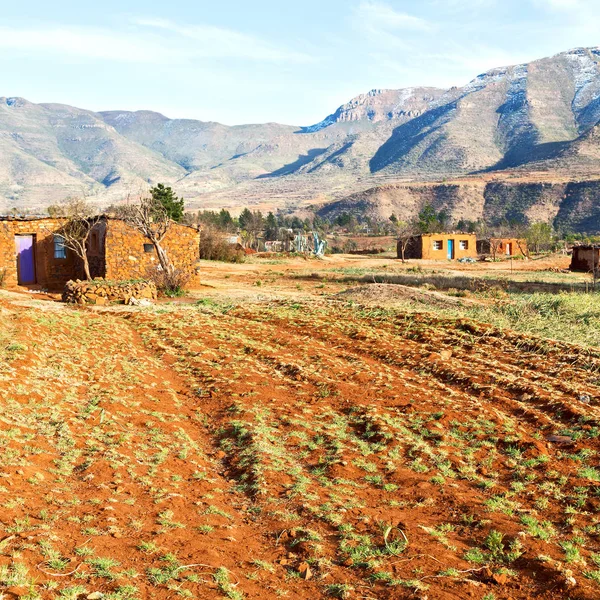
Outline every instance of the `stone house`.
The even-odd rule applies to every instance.
[[[600,245],[578,245],[573,247],[570,270],[591,273],[600,269]]]
[[[0,276],[7,287],[19,285],[28,286],[36,285],[47,289],[60,290],[68,280],[84,277],[81,260],[72,252],[64,246],[60,231],[66,221],[59,218],[28,217],[24,218],[0,217]],[[147,278],[149,270],[159,264],[154,246],[136,230],[120,219],[104,216],[91,232],[88,242],[87,253],[92,277],[101,277],[117,281]],[[199,257],[199,233],[197,229],[189,226],[173,223],[163,241],[163,246],[175,267],[189,273],[191,286],[198,283],[197,264]]]
[[[520,238],[490,238],[477,241],[477,250],[479,254],[485,254],[499,257],[504,256],[508,257],[520,255],[523,256],[528,256],[528,251],[527,240]]]
[[[453,260],[463,258],[477,258],[477,240],[475,234],[452,233],[441,233],[439,234],[423,234],[415,236],[410,240],[405,252],[405,258],[437,260]],[[398,259],[402,257],[400,243],[398,243],[397,252]]]

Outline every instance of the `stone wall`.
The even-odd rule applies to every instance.
[[[108,227],[104,219],[95,224],[90,233],[87,248],[87,254],[90,271],[92,278],[103,278],[106,272],[105,245],[106,227]]]
[[[155,284],[147,281],[129,282],[114,282],[101,279],[95,279],[91,281],[69,281],[65,286],[62,298],[64,302],[83,304],[107,305],[112,302],[131,304],[141,300],[147,300],[152,301],[157,299],[157,290]]]
[[[65,259],[54,258],[54,234],[59,233],[66,220],[49,218],[25,219],[6,218],[0,221],[0,270],[5,271],[4,284],[8,288],[18,285],[17,258],[15,235],[34,235],[36,283],[52,290],[62,289],[67,281],[83,277],[82,261],[67,248]],[[101,221],[93,228],[88,244],[88,258],[92,277],[102,277],[116,281],[144,279],[148,277],[148,271],[159,264],[155,249],[139,232],[120,220],[107,218]],[[194,287],[200,282],[196,272],[199,255],[199,232],[194,228],[173,223],[163,242],[163,246],[174,265],[191,276],[187,286]]]
[[[122,221],[115,219],[108,219],[106,230],[105,247],[105,278],[112,280],[121,280],[147,278],[149,271],[159,265],[158,257],[154,248],[149,241],[136,230]],[[190,276],[189,287],[193,287],[200,282],[196,271],[199,258],[199,232],[194,228],[173,223],[164,239],[163,244],[168,256],[176,268],[187,272]]]
[[[0,269],[5,270],[4,286],[11,287],[18,285],[17,258],[15,236],[22,235],[34,235],[34,252],[36,284],[52,289],[61,289],[67,281],[81,274],[81,261],[71,252],[67,250],[66,258],[62,259],[54,258],[54,234],[64,225],[64,220],[51,218],[31,219],[32,220],[7,218],[0,221]]]

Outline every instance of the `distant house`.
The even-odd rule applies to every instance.
[[[243,240],[242,239],[240,235],[236,234],[224,233],[226,234],[222,234],[222,238],[224,242],[230,245],[235,246],[241,245]]]
[[[4,273],[4,282],[6,286],[24,285],[37,285],[50,289],[61,289],[68,280],[83,277],[82,261],[64,245],[60,232],[66,221],[59,218],[24,218],[0,217],[0,273]],[[87,252],[91,275],[117,281],[146,278],[150,269],[159,265],[154,246],[136,230],[122,220],[104,216],[92,230],[88,241]],[[163,241],[163,246],[175,267],[189,272],[193,279],[196,275],[196,263],[199,259],[199,232],[193,227],[173,223]]]
[[[265,241],[264,244],[266,253],[267,252],[283,252],[284,250],[284,242],[280,240],[275,240],[273,241]]]
[[[600,269],[600,245],[578,245],[573,247],[570,270],[575,271],[579,271],[591,273]]]
[[[476,234],[448,233],[440,234],[425,234],[414,236],[410,241],[405,252],[405,258],[437,260],[453,260],[463,258],[477,258],[476,238]],[[398,258],[402,258],[401,248],[399,243],[397,249]]]
[[[508,257],[520,255],[523,256],[527,256],[528,252],[527,241],[521,238],[487,238],[489,239],[477,240],[477,250],[479,254],[491,255],[495,257],[499,257],[504,256]]]

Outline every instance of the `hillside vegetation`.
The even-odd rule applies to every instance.
[[[306,203],[324,203],[397,180],[433,180],[498,171],[503,179],[528,176],[534,185],[553,176],[555,181],[566,183],[595,179],[600,173],[597,127],[600,120],[600,49],[580,48],[526,64],[492,69],[463,86],[443,90],[425,87],[396,90],[373,90],[349,101],[319,123],[309,126],[290,126],[271,123],[230,127],[216,123],[170,118],[150,111],[108,111],[97,113],[57,104],[34,104],[19,98],[0,98],[0,210],[40,208],[66,195],[86,193],[100,204],[124,198],[128,192],[157,181],[174,184],[193,208],[259,204],[293,208]],[[596,218],[593,207],[582,206],[576,227],[588,227],[587,220]],[[454,197],[451,208],[456,215],[465,210]],[[530,205],[532,213],[545,207],[543,203]]]

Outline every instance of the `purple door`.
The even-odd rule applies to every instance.
[[[20,235],[15,237],[17,257],[18,281],[19,285],[32,284],[36,282],[34,248],[34,236]]]

